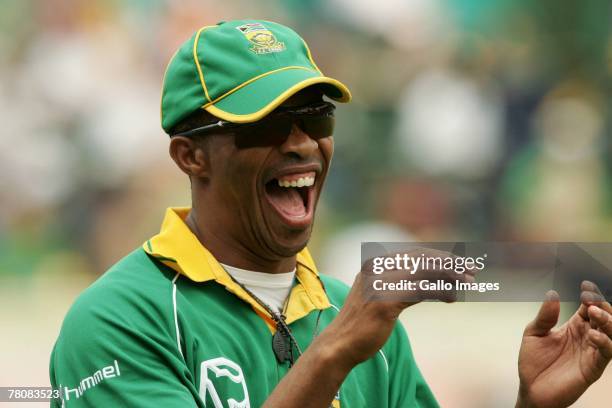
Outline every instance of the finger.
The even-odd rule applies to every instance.
[[[593,302],[600,302],[603,309],[609,313],[612,313],[612,306],[605,298],[598,286],[593,282],[586,280],[581,283],[581,290],[585,292],[592,292],[596,294],[596,298]]]
[[[589,306],[593,305],[606,309],[605,303],[603,297],[599,294],[593,291],[587,290],[583,290],[580,295],[581,306],[579,308],[578,313],[583,319],[587,321],[589,320],[588,311]],[[584,281],[582,286],[584,289]]]
[[[588,321],[589,321],[588,312],[588,306],[584,305],[586,304],[581,304],[579,307],[577,312],[578,314],[583,320]]]
[[[475,280],[474,275],[464,274],[459,274],[451,270],[444,270],[429,269],[425,270],[422,270],[412,273],[400,270],[395,270],[387,272],[384,274],[378,275],[379,278],[391,281],[394,280],[405,279],[415,281],[423,281],[427,280],[434,282],[441,280],[454,283],[456,280],[463,283],[468,282],[474,282]]]
[[[416,281],[415,285],[421,289],[417,291],[410,292],[403,297],[410,302],[416,302],[436,300],[451,304],[457,300],[457,292],[454,288],[454,283],[441,280],[433,283],[430,281]]]
[[[594,329],[598,329],[606,335],[612,339],[612,315],[611,315],[602,309],[592,305],[593,306],[589,306],[588,311],[589,319],[591,323],[591,327]]]
[[[604,358],[608,360],[612,359],[612,339],[601,332],[593,329],[590,329],[588,333],[588,337],[591,342],[595,345]]]
[[[585,280],[581,282],[581,290],[584,291],[589,291],[597,293],[603,297],[603,296],[598,286],[598,285],[591,281]]]
[[[377,276],[367,276],[365,279],[365,287],[374,289],[366,292],[371,295],[367,300],[376,300],[397,301],[413,304],[428,300],[437,300],[449,303],[457,301],[456,280],[446,279],[444,274],[436,274],[430,279],[415,280],[414,275],[407,274],[405,271],[393,270]]]
[[[466,274],[464,278],[464,282],[469,283],[474,283],[476,282],[475,275],[473,274]]]
[[[448,261],[450,259],[454,259],[458,260],[462,258],[454,253],[433,249],[423,249],[422,253],[428,260],[425,262],[421,263],[419,270],[425,272],[431,272],[435,271],[444,272],[450,272],[459,276],[467,274],[473,276],[475,276],[478,270],[475,264],[471,266],[461,263],[463,264],[452,263],[449,268]],[[435,261],[428,262],[431,258]]]
[[[593,304],[597,304],[605,302],[604,301],[604,297],[599,294],[593,291],[583,290],[580,297],[581,303],[588,305]]]
[[[524,334],[526,336],[543,336],[549,333],[552,328],[557,324],[560,312],[560,302],[558,293],[553,290],[546,293],[546,300],[543,302],[535,319],[527,325]]]
[[[474,282],[475,280],[474,275],[463,273],[459,274],[454,271],[450,270],[445,270],[441,271],[437,270],[433,270],[431,271],[426,271],[426,275],[424,277],[431,280],[435,280],[439,279],[451,282],[459,281],[464,283],[467,282]]]

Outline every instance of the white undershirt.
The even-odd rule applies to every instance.
[[[220,265],[237,281],[243,285],[263,302],[273,310],[282,312],[284,304],[292,288],[295,275],[295,268],[292,272],[274,274],[270,273],[257,272],[246,270],[223,264]]]

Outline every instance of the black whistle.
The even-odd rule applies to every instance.
[[[278,326],[276,331],[272,338],[272,345],[273,351],[277,360],[281,364],[290,359],[291,355],[291,346],[289,340],[286,335],[283,334],[281,329]]]

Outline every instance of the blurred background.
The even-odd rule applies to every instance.
[[[189,183],[167,156],[168,140],[159,125],[159,98],[164,67],[175,49],[199,27],[234,18],[262,18],[290,25],[306,39],[321,70],[345,82],[353,92],[354,102],[337,110],[336,154],[319,210],[311,248],[321,269],[350,283],[359,267],[360,241],[487,241],[612,241],[612,145],[611,141],[612,5],[608,0],[376,0],[224,0],[2,0],[0,18],[0,304],[1,333],[0,386],[48,385],[48,357],[65,313],[77,294],[115,262],[158,231],[166,206],[189,206]],[[538,304],[516,303],[441,305],[429,303],[413,307],[402,316],[422,371],[443,407],[513,407],[518,383],[516,362],[523,326],[534,317]],[[592,407],[609,405],[612,372],[611,368],[575,406]],[[565,319],[577,305],[564,304]]]

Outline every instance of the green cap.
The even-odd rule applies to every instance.
[[[257,122],[298,91],[312,85],[318,84],[325,95],[339,102],[347,102],[352,98],[347,86],[334,79],[324,76],[315,63],[304,40],[290,28],[273,22],[254,20],[235,20],[201,28],[186,42],[180,47],[170,61],[165,73],[161,103],[161,115],[162,127],[167,133],[182,120],[198,109],[204,109],[220,119],[238,123]]]

